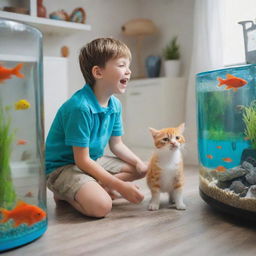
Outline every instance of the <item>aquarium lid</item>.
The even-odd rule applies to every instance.
[[[236,70],[248,68],[254,66],[256,66],[256,64],[247,64],[243,65],[235,66],[230,66],[225,68],[213,70],[206,71],[198,73],[195,75],[198,77],[206,75],[210,73],[218,72],[223,71],[234,70],[234,69]]]

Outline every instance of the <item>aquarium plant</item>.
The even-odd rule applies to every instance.
[[[7,208],[12,207],[12,206],[16,199],[16,193],[13,184],[11,176],[10,160],[11,152],[11,146],[14,135],[14,134],[11,130],[11,118],[9,113],[10,107],[3,107],[1,103],[0,104],[0,178],[1,182],[0,191],[0,207]]]
[[[244,113],[243,114],[243,120],[245,124],[246,128],[245,129],[245,133],[246,137],[250,140],[252,147],[252,148],[256,150],[256,100],[255,100],[251,102],[251,103],[248,107],[244,106],[243,109]]]

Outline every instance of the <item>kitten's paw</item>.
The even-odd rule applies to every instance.
[[[186,210],[186,205],[183,203],[178,203],[180,204],[176,204],[176,209],[179,210]]]
[[[154,211],[159,209],[159,204],[154,203],[150,203],[148,207],[149,212],[150,211]]]

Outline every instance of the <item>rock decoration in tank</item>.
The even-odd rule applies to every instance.
[[[251,197],[256,198],[256,192],[254,193],[256,186],[256,163],[252,161],[255,165],[249,162],[245,161],[241,164],[243,165],[238,166],[228,169],[219,168],[211,169],[204,168],[201,172],[202,176],[206,178],[210,181],[211,186],[215,186],[226,191],[230,191],[242,197],[246,197],[247,198]]]

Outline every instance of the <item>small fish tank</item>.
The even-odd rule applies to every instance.
[[[46,200],[46,190],[44,168],[44,148],[43,107],[42,68],[42,34],[36,29],[30,26],[8,20],[0,19],[0,134],[0,252],[26,244],[38,238],[46,231],[47,225]]]
[[[206,72],[197,74],[196,79],[197,115],[198,141],[200,188],[200,195],[209,204],[230,214],[248,219],[255,220],[256,216],[256,83],[255,79],[256,75],[256,65],[251,64]]]

